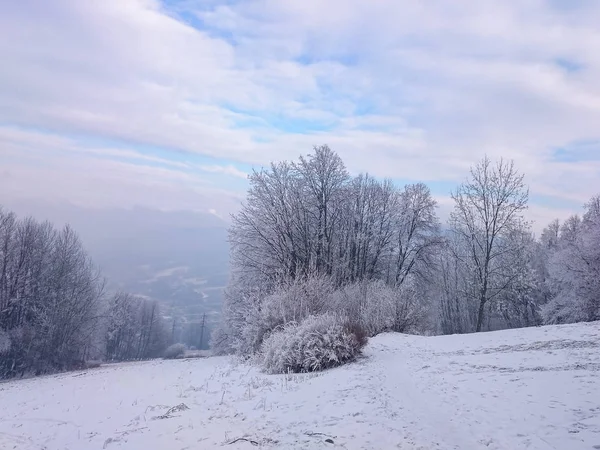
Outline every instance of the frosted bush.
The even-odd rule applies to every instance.
[[[170,346],[165,350],[164,354],[164,358],[167,359],[175,359],[180,358],[184,356],[186,350],[186,346],[181,343],[177,343]]]
[[[331,295],[334,289],[332,282],[329,278],[312,276],[305,279],[296,281],[282,286],[273,293],[265,298],[262,303],[263,319],[269,329],[274,329],[276,326],[294,321],[299,322],[310,315],[317,315],[323,313],[329,305]]]
[[[405,332],[413,332],[423,328],[427,313],[426,306],[419,297],[417,291],[410,281],[406,281],[402,287],[396,288],[388,286],[382,281],[361,282],[343,287],[333,293],[330,307],[332,311],[341,311],[355,322],[371,336],[388,331]]]
[[[308,317],[299,324],[292,322],[273,332],[264,340],[258,359],[264,371],[268,373],[285,373],[292,372],[296,373],[313,372],[341,365],[354,359],[366,343],[366,336],[360,327],[350,325],[347,319],[331,313]]]
[[[295,363],[296,355],[297,351],[293,348],[296,336],[297,323],[288,323],[284,328],[273,331],[264,341],[261,347],[261,350],[256,359],[266,373],[285,373],[292,370],[290,369]]]

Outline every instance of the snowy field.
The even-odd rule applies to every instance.
[[[248,366],[223,357],[216,358],[121,364],[80,372],[0,384],[0,449],[26,450],[149,449],[174,450],[223,448],[232,449],[268,448],[285,449],[504,449],[508,450],[529,449],[589,450],[600,449],[600,322],[589,324],[547,327],[458,336],[423,337],[389,334],[372,339],[359,362],[317,375],[267,376]]]

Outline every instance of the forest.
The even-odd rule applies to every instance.
[[[68,226],[58,230],[50,222],[39,222],[31,218],[20,219],[13,213],[0,209],[0,378],[36,375],[86,367],[93,361],[117,361],[145,359],[160,356],[169,343],[170,335],[157,301],[140,298],[124,292],[109,293],[106,288],[106,281],[85,250],[77,234]]]
[[[309,371],[340,363],[357,353],[366,337],[387,331],[426,334],[451,334],[596,320],[600,318],[600,195],[588,200],[583,216],[574,215],[561,223],[557,220],[547,225],[540,236],[535,236],[526,217],[530,189],[512,161],[485,158],[474,165],[461,184],[451,194],[453,209],[445,223],[439,220],[437,203],[423,182],[398,186],[390,180],[379,180],[367,174],[350,176],[340,156],[324,144],[296,161],[273,162],[270,166],[249,175],[250,188],[241,210],[233,216],[229,234],[231,249],[231,280],[226,290],[222,324],[212,335],[213,351],[258,357],[267,371]],[[331,352],[319,358],[325,345]]]

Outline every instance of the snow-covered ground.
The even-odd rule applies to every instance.
[[[381,335],[371,340],[362,359],[353,364],[316,375],[268,376],[247,365],[237,364],[227,357],[111,365],[88,371],[0,384],[0,449],[30,450],[149,449],[171,450],[225,448],[233,450],[254,448],[301,449],[339,448],[354,449],[508,449],[534,449],[587,450],[600,449],[600,323],[546,327],[457,336],[421,337],[393,334]]]

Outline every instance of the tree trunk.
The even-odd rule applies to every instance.
[[[476,328],[476,332],[480,332],[482,328],[484,316],[484,309],[486,301],[485,302],[485,297],[482,296],[482,298],[480,298],[480,302],[478,311],[478,315]]]

